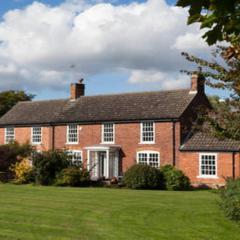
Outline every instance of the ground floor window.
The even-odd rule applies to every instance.
[[[216,177],[217,175],[217,154],[200,154],[199,160],[200,162],[200,176],[203,177]]]
[[[78,150],[69,150],[67,151],[69,158],[74,165],[78,165],[82,164],[82,151]]]
[[[10,142],[15,140],[15,132],[13,127],[8,127],[10,128],[5,128],[5,143],[10,143]]]
[[[140,164],[150,165],[150,166],[158,168],[160,167],[160,156],[159,152],[153,151],[140,151],[142,152],[137,152],[137,162]]]
[[[40,127],[32,127],[32,143],[35,144],[40,144],[42,140],[42,128]]]

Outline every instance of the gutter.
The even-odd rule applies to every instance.
[[[219,152],[234,153],[239,153],[240,151],[240,149],[227,149],[229,150],[221,149],[203,149],[199,148],[193,149],[183,149],[181,148],[182,146],[179,149],[179,151],[186,152]]]
[[[170,122],[174,121],[176,122],[180,119],[178,118],[160,118],[162,119],[157,118],[155,119],[142,119],[124,120],[106,120],[88,121],[72,121],[58,122],[52,123],[54,122],[44,123],[37,123],[19,124],[0,124],[0,128],[11,127],[25,127],[40,126],[38,125],[45,126],[58,126],[72,124],[86,125],[90,125],[106,123],[112,122],[117,123],[139,123],[145,121],[165,122]]]

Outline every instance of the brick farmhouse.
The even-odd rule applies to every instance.
[[[192,125],[196,119],[199,106],[211,107],[204,91],[204,79],[195,74],[191,79],[191,89],[164,91],[91,96],[84,96],[85,85],[81,81],[70,86],[71,99],[25,102],[20,102],[0,119],[0,145],[14,140],[20,143],[30,142],[39,151],[54,149],[64,149],[68,151],[74,161],[82,161],[85,166],[92,169],[91,174],[92,179],[110,179],[114,177],[121,177],[128,168],[137,163],[148,164],[154,167],[159,167],[166,164],[171,164],[182,170],[190,179],[193,185],[223,185],[227,177],[235,178],[240,176],[239,142],[231,140],[219,140],[201,131],[192,133]]]

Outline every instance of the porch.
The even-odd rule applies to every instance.
[[[87,147],[86,146],[87,154],[88,169],[90,172],[92,181],[93,180],[106,179],[110,179],[114,177],[119,177],[120,165],[120,156],[119,152],[120,150],[120,146],[114,145],[109,146],[107,145],[96,145]]]

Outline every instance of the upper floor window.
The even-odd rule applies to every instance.
[[[142,123],[141,124],[141,143],[154,143],[155,139],[155,126],[154,122],[144,122]]]
[[[78,143],[78,125],[76,124],[71,124],[67,126],[67,143]]]
[[[42,141],[42,128],[40,127],[32,127],[32,143],[35,144],[40,144]]]
[[[10,128],[5,128],[5,143],[10,143],[10,142],[15,140],[15,131],[13,127],[8,127]]]
[[[137,162],[140,164],[149,165],[153,167],[159,168],[160,166],[160,156],[159,152],[151,151],[142,151],[137,153]]]
[[[78,150],[70,150],[68,151],[67,151],[69,158],[74,165],[80,166],[81,163],[82,165],[82,151]]]
[[[199,167],[200,165],[200,177],[216,177],[217,175],[217,155],[215,154],[200,154],[199,160],[200,162]]]
[[[112,123],[106,123],[102,125],[102,142],[105,143],[114,143],[115,133],[114,124]]]

